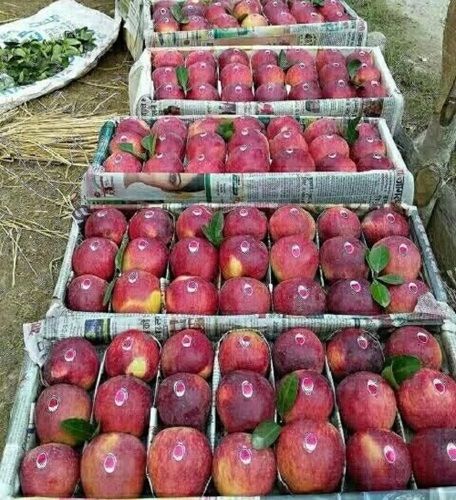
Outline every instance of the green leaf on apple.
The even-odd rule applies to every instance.
[[[324,0],[311,0],[311,2],[314,6],[323,7],[324,5]]]
[[[388,248],[384,246],[380,245],[371,249],[366,255],[366,259],[369,266],[374,275],[379,273],[386,267],[389,262],[390,258],[390,254]]]
[[[286,52],[282,49],[279,54],[278,62],[281,69],[282,68],[283,70],[287,70],[291,65],[287,59]]]
[[[128,233],[125,233],[121,242],[121,244],[117,252],[115,259],[115,264],[116,272],[121,272],[122,268],[123,259],[124,253],[129,241]]]
[[[347,66],[347,70],[349,74],[350,80],[353,80],[362,64],[361,60],[355,59],[354,59],[349,62]]]
[[[359,131],[358,133],[357,127],[361,119],[361,115],[360,115],[355,118],[348,121],[347,129],[345,134],[347,142],[351,145],[353,145],[356,140],[357,140],[359,136]]]
[[[117,278],[115,276],[110,283],[108,285],[105,291],[103,298],[103,306],[106,306],[110,302],[113,291],[116,281]]]
[[[400,285],[404,283],[404,280],[401,276],[393,274],[388,274],[386,275],[378,276],[377,279],[382,282],[389,285]]]
[[[134,149],[133,144],[129,143],[120,143],[119,145],[119,149],[123,152],[129,153],[142,160],[145,160],[146,158],[144,154],[139,154],[135,153]]]
[[[384,308],[390,304],[390,294],[388,288],[383,284],[376,280],[374,280],[370,287],[370,292],[372,297],[378,304]]]
[[[277,439],[281,433],[282,427],[274,421],[264,421],[257,426],[254,430],[252,436],[252,444],[254,449],[259,450],[270,447]]]
[[[286,413],[291,410],[295,403],[297,397],[298,391],[298,377],[294,374],[289,374],[282,379],[279,389],[277,397],[277,408],[279,415],[283,418]]]
[[[151,158],[155,153],[156,144],[157,136],[152,134],[146,136],[141,140],[141,144],[148,153],[149,158]]]
[[[182,5],[179,3],[177,3],[171,6],[171,12],[175,20],[180,24],[187,24],[189,21],[182,11]]]
[[[219,247],[223,241],[224,216],[222,211],[217,211],[212,217],[210,222],[202,227],[202,231],[210,243],[217,247]]]
[[[218,126],[216,131],[226,142],[230,140],[234,133],[234,123],[232,120],[224,119],[226,120],[222,120]]]
[[[185,93],[188,89],[188,83],[189,79],[188,72],[187,68],[183,66],[178,66],[176,69],[176,74],[178,82],[181,87],[184,91]]]
[[[395,356],[388,359],[382,372],[382,377],[389,382],[389,383],[394,389],[398,389],[401,383],[412,376],[422,368],[421,360],[413,356],[405,355]]]
[[[77,444],[82,444],[87,441],[89,441],[99,434],[100,430],[100,424],[95,423],[91,423],[85,419],[75,418],[70,418],[62,421],[60,424],[61,429],[72,436],[77,442]]]

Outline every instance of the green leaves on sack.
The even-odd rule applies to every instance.
[[[189,82],[188,72],[187,68],[183,66],[178,66],[176,69],[176,74],[178,82],[180,86],[184,92],[187,92],[188,88],[188,80]]]
[[[347,70],[349,74],[350,80],[354,80],[353,79],[358,71],[362,64],[361,60],[355,59],[354,59],[349,62],[347,66]]]
[[[388,264],[390,259],[390,253],[387,247],[380,245],[381,246],[374,247],[366,252],[366,261],[370,269],[372,276],[372,282],[370,286],[370,292],[373,299],[381,306],[385,309],[390,303],[391,299],[389,291],[386,285],[399,285],[404,282],[403,278],[400,276],[392,274],[378,275],[384,270]]]
[[[281,67],[284,71],[290,68],[292,66],[291,65],[287,59],[286,52],[282,49],[279,54],[278,62],[280,69]]]
[[[217,211],[212,217],[210,222],[202,227],[203,232],[206,237],[210,243],[217,247],[221,245],[223,238],[224,216],[222,211]]]
[[[188,24],[189,20],[182,10],[182,4],[178,3],[177,3],[171,6],[171,12],[175,20],[180,24]]]
[[[96,46],[93,30],[84,27],[79,29],[64,32],[62,36],[53,40],[41,40],[33,39],[21,42],[13,41],[7,41],[2,49],[0,47],[0,74],[8,75],[9,79],[3,78],[0,84],[0,90],[11,87],[31,84],[53,76],[68,67],[73,57],[82,55],[90,51]]]
[[[270,447],[277,439],[281,433],[282,427],[274,421],[264,421],[257,426],[253,432],[252,437],[252,444],[254,449],[259,450]]]
[[[226,142],[230,140],[234,133],[234,124],[232,120],[229,120],[225,119],[227,120],[222,120],[218,126],[216,131],[225,141]]]
[[[384,368],[382,372],[382,376],[394,389],[398,389],[401,383],[412,376],[422,368],[421,360],[413,356],[405,355],[401,356],[395,356],[387,359]]]
[[[91,423],[85,419],[75,418],[68,418],[70,419],[63,420],[60,424],[61,429],[68,433],[76,440],[77,444],[82,444],[87,441],[89,441],[99,434],[100,430],[100,424],[95,423]]]

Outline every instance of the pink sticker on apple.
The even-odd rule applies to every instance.
[[[392,446],[388,445],[386,445],[383,450],[383,452],[384,456],[388,463],[392,464],[395,463],[396,459],[396,455],[395,451]]]
[[[350,255],[351,254],[353,253],[355,248],[354,247],[350,242],[346,241],[344,244],[344,249],[346,253]]]
[[[149,210],[145,212],[144,217],[144,218],[149,219],[154,217],[155,213],[153,210]]]
[[[35,463],[36,463],[36,467],[39,469],[44,469],[47,465],[48,461],[48,457],[47,453],[43,452],[42,452],[37,455]]]
[[[301,383],[301,388],[305,395],[309,396],[310,395],[313,393],[314,385],[314,384],[311,378],[307,377],[304,377]]]
[[[253,293],[253,288],[250,284],[246,283],[243,286],[243,293],[248,296],[251,296]]]
[[[249,135],[249,129],[247,128],[243,128],[241,131],[241,135],[245,136],[248,135]]]
[[[357,337],[357,343],[360,348],[364,350],[368,348],[369,343],[367,339],[362,335],[361,335]]]
[[[114,400],[116,406],[120,407],[124,405],[127,401],[129,396],[127,388],[123,387],[116,392]]]
[[[448,456],[449,457],[451,461],[456,461],[456,444],[452,442],[449,442],[447,445],[446,449]]]
[[[394,215],[395,214],[389,213],[386,216],[386,221],[391,224],[393,224],[394,223],[396,219]],[[381,157],[381,155],[377,155],[380,157]]]
[[[96,212],[96,216],[101,218],[106,216],[107,214],[107,210],[100,210]]]
[[[202,153],[197,156],[198,161],[201,161],[205,160],[205,155]],[[204,85],[201,85],[200,90],[202,86],[202,90],[204,90]]]
[[[242,394],[245,398],[250,399],[253,395],[253,385],[249,382],[246,380],[244,380],[241,384],[241,390]]]
[[[361,285],[358,281],[354,280],[352,280],[349,285],[352,290],[357,293],[359,293],[361,290]]]
[[[342,218],[347,219],[349,215],[347,210],[343,209],[341,209],[339,213]]]
[[[190,293],[195,293],[198,289],[198,284],[194,281],[189,281],[187,284],[187,291]]]
[[[192,338],[188,335],[184,335],[181,341],[182,346],[186,348],[190,347],[192,344]]]
[[[418,286],[414,282],[410,282],[412,283],[409,283],[408,288],[411,293],[416,294],[418,290]]]
[[[198,217],[202,215],[203,212],[201,208],[197,207],[199,208],[194,208],[192,211],[192,213],[193,215]]]
[[[133,344],[133,340],[131,336],[127,336],[122,342],[121,347],[123,351],[130,351],[132,348]]]
[[[305,341],[305,338],[303,334],[297,333],[295,336],[295,342],[299,345],[304,345]]]
[[[251,340],[249,336],[247,335],[243,335],[245,336],[240,337],[238,342],[241,347],[246,348],[250,347],[251,345]]]
[[[184,395],[186,391],[186,387],[184,382],[180,380],[179,380],[174,383],[173,390],[175,394],[177,397],[181,397]]]
[[[240,216],[243,217],[244,217],[248,216],[248,210],[244,208],[242,208],[239,212]]]
[[[56,395],[52,395],[48,401],[48,403],[47,408],[49,412],[54,413],[58,409],[60,402]]]
[[[244,447],[240,450],[239,454],[239,458],[241,462],[245,465],[249,465],[251,463],[252,459],[252,454],[251,450],[245,447]]]
[[[132,271],[128,276],[128,282],[131,284],[135,283],[138,279],[138,272],[134,271]]]
[[[172,452],[172,458],[176,461],[182,461],[184,457],[186,452],[186,448],[184,444],[182,443],[178,443],[174,448]]]
[[[306,452],[311,453],[316,449],[318,441],[317,437],[314,433],[310,432],[305,435],[303,446]]]
[[[64,354],[64,360],[67,362],[73,362],[76,357],[76,351],[74,348],[70,348],[66,350]]]
[[[240,248],[242,253],[247,253],[250,249],[250,245],[247,241],[243,240],[240,246]]]
[[[138,242],[138,248],[141,252],[142,251],[147,248],[148,244],[148,242],[144,239],[140,239]]]
[[[417,332],[416,336],[419,342],[425,344],[427,343],[429,339],[428,335],[424,332],[418,331],[420,332]]]
[[[299,210],[295,207],[294,207],[290,209],[290,214],[296,215],[299,214]]]
[[[402,242],[399,246],[399,253],[402,257],[403,256],[407,255],[408,251],[408,248],[407,244],[403,243]]]
[[[100,246],[100,242],[99,240],[95,240],[90,243],[89,248],[93,251],[97,251]]]
[[[310,289],[302,285],[299,285],[298,288],[298,294],[301,298],[305,300],[310,296]]]
[[[370,394],[374,396],[377,396],[378,394],[378,384],[376,381],[369,379],[367,383],[367,389]]]
[[[332,152],[327,155],[327,156],[332,159],[335,159],[337,157],[337,153],[336,152]]]
[[[86,290],[90,289],[92,282],[90,278],[87,278],[83,280],[81,284],[81,289]]]
[[[292,244],[291,252],[293,257],[298,258],[300,256],[301,252],[301,250],[298,244],[294,244],[293,246]]]
[[[286,147],[285,152],[289,155],[293,154],[294,149],[292,148],[287,148]],[[291,213],[291,210],[290,211]]]
[[[244,152],[245,151],[248,149],[248,145],[243,144],[243,145],[240,146],[240,150]]]
[[[433,381],[433,385],[436,391],[440,394],[442,394],[446,392],[446,387],[444,383],[441,379],[435,378]]]
[[[108,453],[105,458],[103,463],[103,467],[105,471],[109,474],[113,473],[115,470],[117,464],[117,460],[116,456],[112,453]]]
[[[198,252],[199,248],[199,242],[195,240],[191,240],[188,245],[188,250],[189,248],[190,253],[194,253]]]

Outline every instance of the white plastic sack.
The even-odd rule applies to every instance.
[[[80,77],[95,67],[100,57],[108,51],[118,37],[120,22],[120,18],[114,19],[98,11],[84,6],[72,0],[59,0],[40,11],[33,16],[0,26],[0,45],[9,40],[24,41],[34,38],[39,39],[56,39],[66,31],[71,31],[85,26],[94,31],[94,35],[96,47],[83,55],[75,57],[67,68],[52,77],[37,82],[33,84],[10,88],[0,91],[0,112],[8,110],[25,102],[63,87],[71,81]]]

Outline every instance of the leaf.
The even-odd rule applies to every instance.
[[[347,70],[349,74],[350,80],[353,80],[359,68],[361,67],[362,63],[359,59],[354,59],[349,62],[347,66]]]
[[[377,279],[382,282],[389,285],[399,285],[404,283],[404,279],[401,276],[392,274],[388,274],[386,275],[378,276]]]
[[[383,270],[387,265],[390,259],[390,254],[388,248],[382,245],[372,248],[367,254],[366,259],[369,266],[373,273],[377,274]]]
[[[264,421],[257,426],[254,430],[252,436],[252,444],[254,449],[259,450],[270,447],[277,439],[281,433],[282,427],[278,424],[273,421]]]
[[[361,115],[359,115],[359,116],[355,118],[348,121],[347,129],[345,134],[347,142],[351,145],[353,145],[356,140],[357,140],[359,136],[359,131],[358,133],[357,127],[361,119]]]
[[[139,154],[135,153],[134,149],[133,144],[129,143],[120,143],[119,145],[119,149],[124,152],[129,153],[142,160],[144,160],[146,159],[144,154]]]
[[[289,374],[282,379],[279,389],[277,397],[277,409],[282,419],[286,413],[292,408],[295,402],[298,392],[298,377],[294,374]]]
[[[324,5],[324,0],[311,0],[311,2],[314,6],[323,7]]]
[[[279,54],[279,56],[278,60],[280,68],[284,69],[282,70],[287,70],[291,65],[288,61],[287,59],[286,52],[282,49]]]
[[[62,421],[60,424],[61,429],[71,435],[77,442],[77,444],[81,444],[92,439],[99,433],[100,429],[100,424],[95,423],[91,423],[85,419],[75,418],[70,418]]]
[[[394,389],[398,389],[401,383],[412,376],[422,368],[421,360],[413,356],[405,355],[401,356],[395,356],[388,359],[382,372],[382,377],[386,379]]]
[[[187,24],[189,21],[187,17],[183,14],[182,9],[182,5],[178,3],[177,3],[171,6],[171,12],[175,20],[180,24]]]
[[[222,120],[220,124],[218,126],[216,132],[227,142],[233,136],[234,132],[234,122],[231,120]]]
[[[122,240],[121,244],[117,252],[115,259],[115,263],[116,271],[121,273],[123,260],[124,253],[129,241],[129,238],[127,233],[125,233]]]
[[[115,276],[110,283],[108,285],[105,291],[103,298],[103,306],[106,306],[110,302],[113,291],[117,279]]]
[[[223,235],[224,217],[222,211],[217,211],[213,216],[210,222],[202,227],[202,230],[208,241],[212,243],[214,246],[219,247],[223,240]]]
[[[188,69],[183,66],[178,66],[176,69],[176,74],[178,81],[179,84],[184,91],[185,93],[188,89]]]
[[[150,159],[155,153],[156,144],[157,136],[152,134],[144,137],[141,141],[142,146],[148,151],[148,155]]]
[[[384,308],[390,304],[390,294],[388,288],[383,284],[376,280],[370,285],[370,290],[372,298],[381,306]]]

